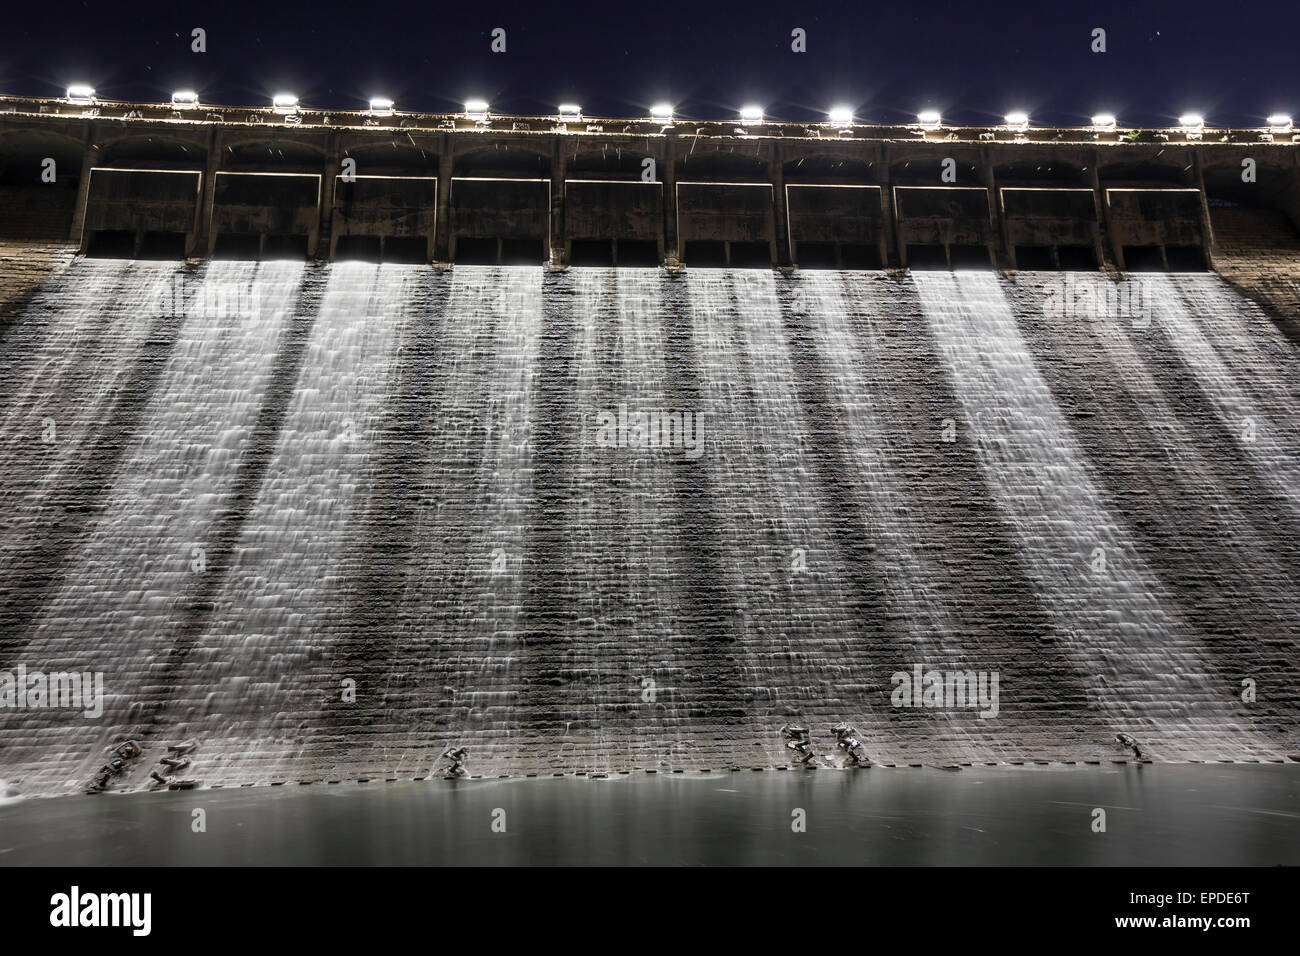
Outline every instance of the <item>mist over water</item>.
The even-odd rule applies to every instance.
[[[1043,301],[1060,275],[817,273],[571,269],[561,274],[521,268],[213,262],[200,267],[84,259],[53,279],[5,334],[0,355],[0,669],[103,672],[106,699],[100,720],[52,707],[0,709],[0,777],[27,793],[75,791],[103,761],[107,745],[134,736],[152,758],[183,738],[199,742],[190,776],[209,784],[424,775],[448,743],[468,744],[475,774],[785,765],[779,725],[803,721],[827,753],[832,723],[851,722],[878,763],[1111,760],[1116,730],[1133,732],[1155,759],[1279,759],[1296,748],[1300,559],[1297,354],[1263,314],[1214,275],[1134,277],[1151,312],[1140,328],[1120,314],[1049,315]],[[892,706],[892,675],[913,667],[1000,674],[999,714]],[[637,429],[689,414],[702,442],[700,453]],[[1242,699],[1242,680],[1255,681],[1262,705]],[[1103,275],[1068,275],[1069,282],[1114,284]],[[604,441],[599,423],[614,420],[620,441]]]

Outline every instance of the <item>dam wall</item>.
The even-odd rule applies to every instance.
[[[853,723],[878,767],[1129,760],[1113,734],[1131,732],[1155,761],[1281,761],[1300,756],[1300,269],[1293,145],[1227,131],[1224,142],[1090,142],[989,132],[775,129],[740,136],[732,126],[497,121],[500,128],[429,116],[385,127],[219,109],[204,117],[64,115],[60,105],[0,100],[0,285],[0,781],[26,795],[76,792],[128,737],[145,752],[112,786],[140,790],[168,744],[195,742],[189,777],[209,786],[424,779],[447,745],[469,746],[471,773],[484,776],[786,768],[780,725],[804,722],[825,754],[837,722]],[[893,692],[913,667],[999,676],[997,712],[898,701]],[[102,675],[102,712],[9,698],[19,669]],[[1240,181],[1241,159],[1258,158],[1258,181]],[[41,182],[42,158],[55,159],[57,179]],[[939,179],[951,153],[957,182]]]

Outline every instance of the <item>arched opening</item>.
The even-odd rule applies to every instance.
[[[45,131],[18,131],[0,138],[0,208],[5,209],[0,224],[4,238],[24,239],[57,242],[67,241],[72,227],[84,154],[83,142],[71,137]]]

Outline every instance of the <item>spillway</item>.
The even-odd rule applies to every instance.
[[[878,763],[954,763],[1112,760],[1121,729],[1159,760],[1280,760],[1300,744],[1300,425],[1300,355],[1267,314],[1216,275],[795,272],[505,267],[213,262],[198,265],[83,259],[55,272],[4,332],[0,361],[0,672],[102,672],[103,715],[44,705],[0,708],[0,779],[28,794],[76,791],[113,743],[133,737],[152,759],[181,739],[197,741],[191,774],[208,785],[424,777],[448,744],[467,745],[480,775],[785,765],[780,725],[804,722],[826,743],[831,724],[851,722]],[[999,675],[997,715],[962,706],[899,706],[893,690],[914,668]],[[1062,282],[1080,302],[1141,302],[1141,313],[1059,310]]]

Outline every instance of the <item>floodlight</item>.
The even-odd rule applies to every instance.
[[[1008,129],[1018,132],[1024,132],[1028,130],[1029,126],[1029,118],[1028,114],[1022,111],[1015,111],[1005,115],[1005,124]]]
[[[836,126],[845,127],[851,126],[854,121],[854,113],[851,107],[841,105],[832,107],[828,113],[829,121]]]

